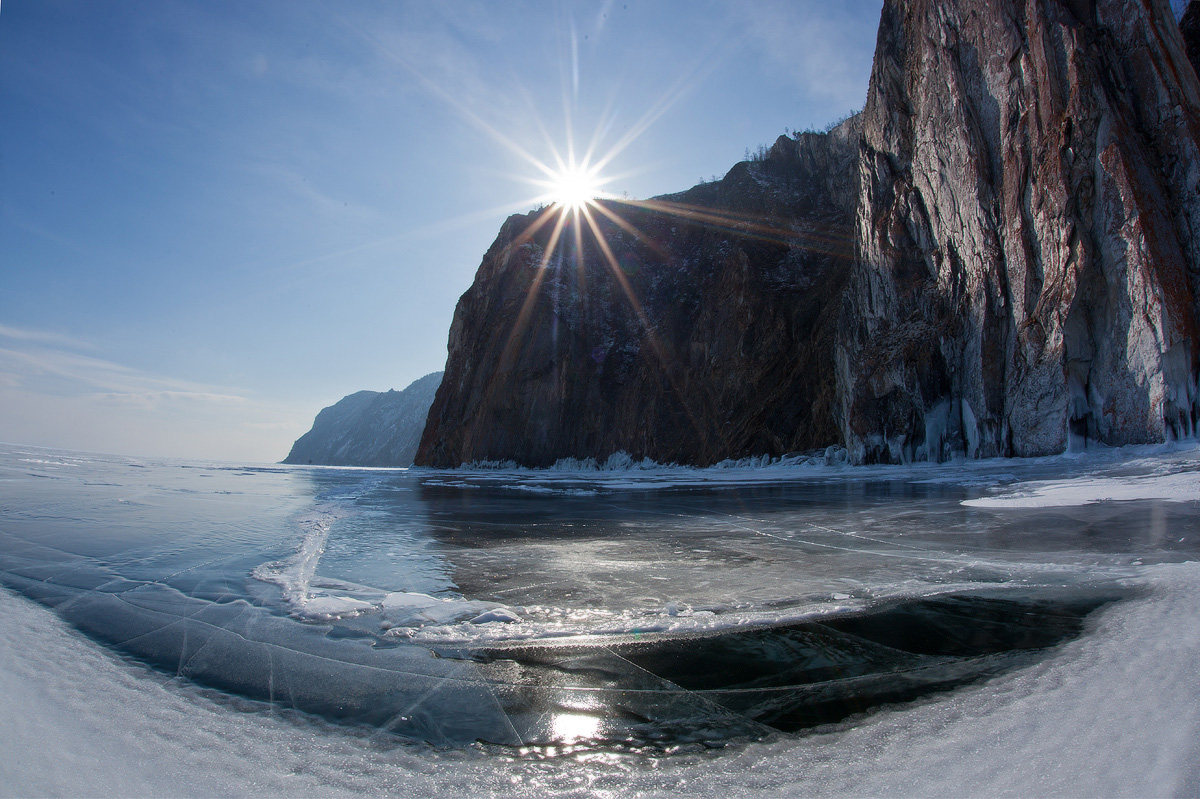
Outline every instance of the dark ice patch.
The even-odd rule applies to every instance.
[[[882,705],[907,701],[991,677],[1040,659],[1048,649],[1083,632],[1086,617],[1097,608],[1128,595],[1126,591],[1093,589],[1085,592],[1046,591],[1021,595],[960,594],[890,602],[865,612],[830,617],[799,624],[640,640],[631,636],[617,644],[580,646],[570,642],[473,652],[486,678],[507,687],[505,709],[524,741],[554,743],[556,733],[573,729],[559,718],[586,710],[602,715],[590,730],[590,738],[623,743],[709,741],[747,736],[761,737],[775,730],[789,732],[835,722]]]

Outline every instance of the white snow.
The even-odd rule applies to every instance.
[[[470,624],[484,624],[493,622],[508,623],[512,623],[520,621],[520,617],[511,610],[503,608],[496,608],[481,614],[470,620]]]
[[[376,606],[371,603],[349,597],[334,595],[320,595],[311,597],[305,600],[304,605],[305,615],[310,618],[320,620],[342,618],[364,612],[376,610]]]
[[[390,592],[381,600],[380,605],[383,610],[387,611],[419,609],[435,605],[441,601],[428,594],[404,592]]]
[[[1012,508],[1034,508],[1075,506],[1099,502],[1155,499],[1177,502],[1200,502],[1200,473],[1190,472],[1179,474],[1153,475],[1140,475],[1125,477],[1091,476],[1060,480],[1037,481],[1019,484],[1010,494],[966,500],[961,504],[972,507],[1001,509]]]
[[[520,618],[515,611],[493,602],[467,600],[457,597],[438,597],[417,593],[395,592],[386,595],[378,604],[382,619],[382,625],[389,635],[410,637],[418,630],[427,626],[439,627],[453,625],[460,622],[471,624],[482,624],[492,621],[514,622]]]

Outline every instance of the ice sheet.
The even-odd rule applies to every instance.
[[[1107,795],[1195,791],[1195,698],[1186,670],[1195,662],[1200,526],[1194,498],[1195,448],[1090,452],[1063,458],[878,468],[774,464],[703,470],[393,472],[145,462],[57,452],[0,452],[0,579],[70,620],[72,628],[21,598],[3,595],[4,689],[14,698],[0,781],[35,793],[83,791],[71,769],[94,769],[119,794],[169,792],[170,785],[195,785],[195,793],[246,793],[252,779],[267,793],[372,793],[384,788],[433,795],[561,795],[624,791],[677,796],[718,789],[730,795],[1071,793],[1076,784]],[[963,592],[1084,592],[1112,582],[1148,586],[1149,593],[1102,611],[1092,632],[1015,671],[983,668],[990,680],[798,738],[783,737],[702,756],[688,741],[762,735],[724,687],[672,689],[686,645],[641,661],[645,641],[744,640],[741,633]],[[592,739],[637,714],[685,721],[665,737],[680,752],[662,760]],[[1042,490],[1100,501],[1030,507],[976,506],[975,501],[1033,494]],[[614,715],[590,681],[608,674],[645,701]],[[513,749],[434,752],[394,736],[459,747],[478,732]],[[155,670],[122,662],[71,630],[138,656]],[[1086,719],[1106,717],[1105,697],[1130,726],[1092,729]],[[34,750],[37,740],[63,740],[60,769]],[[178,720],[189,716],[210,727],[194,739]],[[146,754],[145,768],[119,754],[128,746]],[[1121,486],[1136,488],[1122,502],[1104,499]],[[798,651],[791,633],[769,639]]]
[[[612,754],[568,747],[547,759],[474,750],[436,751],[284,714],[172,681],[117,658],[79,637],[44,608],[0,592],[0,690],[6,698],[0,730],[0,795],[57,795],[306,795],[343,796],[377,795],[558,797],[615,795],[765,797],[812,796],[1191,796],[1200,788],[1200,685],[1193,677],[1200,646],[1200,563],[1147,567],[1139,578],[1151,591],[1141,599],[1112,607],[1095,621],[1095,630],[1036,666],[912,706],[881,712],[820,734],[785,738],[711,754],[682,754],[665,760],[630,753]],[[587,730],[586,715],[574,727]]]

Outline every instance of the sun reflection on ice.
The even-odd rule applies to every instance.
[[[602,720],[599,716],[582,713],[562,713],[555,716],[552,722],[552,733],[556,743],[569,744],[597,738],[602,725]]]

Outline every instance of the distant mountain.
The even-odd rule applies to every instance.
[[[446,378],[431,408],[417,463],[440,466],[495,459],[545,467],[564,457],[604,459],[617,452],[664,462],[699,464],[841,444],[853,463],[1062,453],[1071,435],[1119,446],[1196,434],[1200,407],[1200,87],[1186,52],[1197,28],[1185,14],[1184,35],[1166,0],[884,0],[866,109],[828,133],[785,137],[713,183],[648,202],[601,201],[588,218],[559,216],[556,208],[508,218],[459,304],[451,327]]]
[[[347,396],[335,404],[320,411],[311,430],[297,440],[283,463],[352,466],[402,467],[411,465],[425,424],[428,411],[443,376],[443,372],[435,372],[418,379],[402,391],[390,390],[386,392],[362,391]]]

